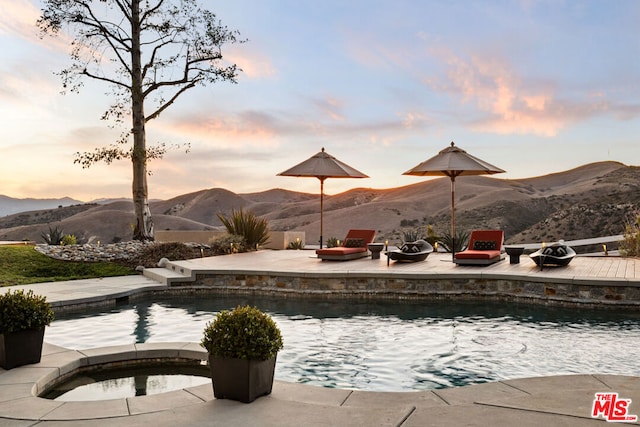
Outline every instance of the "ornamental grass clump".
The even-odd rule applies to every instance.
[[[210,355],[217,358],[233,359],[258,360],[262,361],[274,358],[283,347],[283,342],[280,330],[272,318],[255,307],[247,306],[239,306],[230,311],[224,310],[218,313],[215,319],[206,325],[201,345],[207,350]]]
[[[0,334],[5,334],[27,330],[34,330],[41,329],[50,324],[54,318],[54,313],[49,303],[46,302],[46,297],[34,294],[31,289],[26,293],[22,290],[18,290],[13,292],[10,290],[0,296]]]
[[[460,252],[464,250],[467,246],[470,235],[470,233],[466,231],[455,231],[455,253]],[[438,242],[444,248],[446,252],[451,253],[454,246],[454,240],[450,232],[443,234]]]
[[[270,232],[267,219],[257,217],[254,213],[245,211],[241,208],[239,211],[233,210],[228,218],[221,214],[216,215],[225,227],[229,234],[243,236],[245,243],[248,248],[257,248],[270,240]]]

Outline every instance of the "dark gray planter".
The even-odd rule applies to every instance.
[[[7,370],[16,367],[29,364],[39,363],[41,359],[42,350],[45,327],[39,329],[29,330],[0,334],[0,366]]]
[[[263,361],[236,359],[227,359],[215,358],[209,354],[209,363],[211,370],[214,395],[216,399],[229,399],[249,403],[261,396],[270,394],[272,390],[276,360],[276,357]]]

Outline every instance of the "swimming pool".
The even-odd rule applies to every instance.
[[[62,315],[46,330],[45,340],[51,344],[77,349],[147,342],[200,341],[204,327],[219,310],[232,308],[240,304],[252,304],[271,314],[282,331],[285,346],[278,356],[276,379],[331,387],[352,388],[373,391],[402,391],[431,389],[480,383],[504,379],[574,373],[598,373],[640,376],[640,314],[636,311],[577,309],[506,303],[443,300],[432,302],[377,302],[251,297],[222,297],[209,294],[197,294],[192,296],[162,296],[121,305],[111,310]]]

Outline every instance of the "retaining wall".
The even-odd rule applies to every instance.
[[[513,300],[522,300],[544,304],[610,306],[621,306],[640,307],[640,285],[628,281],[560,279],[550,282],[546,279],[507,277],[501,276],[493,278],[487,277],[478,278],[460,277],[453,275],[441,275],[430,278],[420,277],[385,277],[379,274],[373,275],[333,275],[247,274],[197,274],[193,282],[172,283],[172,287],[204,288],[221,293],[277,294],[281,296],[312,296],[326,298],[420,299],[463,298]]]

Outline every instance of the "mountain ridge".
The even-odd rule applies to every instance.
[[[524,179],[502,179],[491,176],[465,176],[456,180],[455,205],[456,229],[504,228],[507,243],[529,242],[596,237],[623,233],[625,222],[634,218],[640,208],[640,168],[616,162],[596,162],[562,172]],[[418,229],[423,233],[428,223],[440,234],[450,231],[451,211],[451,183],[449,178],[435,178],[392,189],[378,189],[359,187],[334,195],[324,195],[324,240],[331,237],[342,239],[349,228],[371,228],[377,230],[377,241],[401,242],[405,232]],[[259,192],[237,194],[222,188],[210,188],[181,195],[165,200],[151,201],[150,205],[156,230],[202,230],[222,228],[217,214],[227,215],[233,210],[243,208],[268,219],[271,229],[305,231],[307,243],[316,243],[319,238],[319,195],[277,188]],[[18,213],[0,219],[0,240],[41,240],[41,234],[51,227],[57,227],[83,241],[109,242],[130,239],[133,220],[133,207],[131,201],[116,201],[104,204],[93,203]]]
[[[14,198],[0,194],[0,217],[17,213],[33,210],[50,209],[59,206],[68,206],[76,204],[82,204],[83,202],[69,197],[37,199],[38,198]]]

